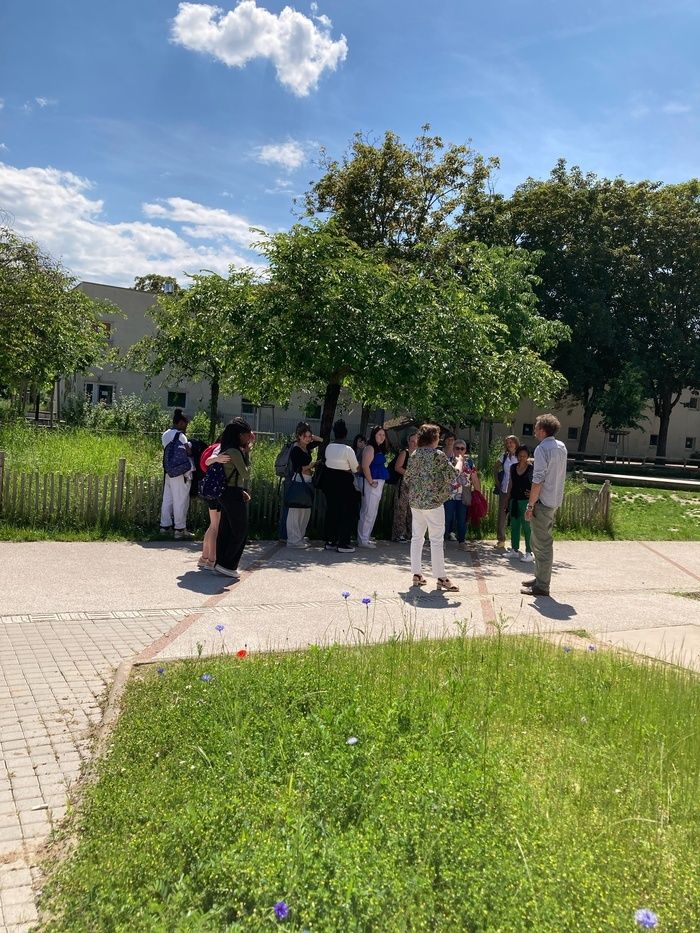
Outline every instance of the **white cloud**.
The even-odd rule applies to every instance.
[[[208,4],[185,2],[180,3],[172,27],[172,40],[188,49],[209,54],[231,67],[242,67],[255,58],[267,58],[274,64],[279,81],[297,96],[305,96],[316,87],[321,74],[327,69],[333,71],[347,56],[348,45],[345,36],[333,41],[330,35],[331,21],[326,17],[315,17],[319,26],[311,19],[287,6],[277,15],[257,5],[255,0],[241,0],[235,8],[227,12]]]
[[[0,110],[4,109],[5,103],[4,99],[0,98]]]
[[[306,158],[304,147],[299,143],[290,139],[287,143],[269,144],[261,147],[258,153],[258,161],[267,164],[277,164],[290,171],[297,169],[303,164]]]
[[[49,106],[53,106],[57,104],[57,100],[43,97],[35,97],[35,101],[38,106],[43,109]]]
[[[248,223],[243,218],[181,198],[170,198],[162,204],[144,205],[144,213],[151,218],[167,220],[168,224],[186,224],[177,232],[165,224],[138,220],[110,224],[104,217],[104,202],[91,194],[94,184],[72,173],[49,168],[33,167],[22,169],[0,162],[0,208],[13,216],[13,226],[19,233],[35,240],[79,278],[110,284],[131,286],[135,276],[155,271],[182,279],[184,272],[197,272],[204,267],[224,274],[229,266],[260,265],[258,257],[243,254],[231,244],[249,244],[256,236],[248,231]],[[211,242],[201,242],[208,236]]]
[[[689,112],[693,109],[690,105],[674,101],[670,101],[663,105],[661,109],[663,113],[673,115],[684,114]]]
[[[8,148],[6,144],[2,143],[0,143],[0,151],[8,151]]]

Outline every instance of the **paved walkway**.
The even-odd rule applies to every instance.
[[[37,918],[34,896],[40,881],[38,863],[51,830],[65,815],[70,789],[90,751],[106,694],[119,664],[127,660],[169,660],[202,652],[291,648],[316,643],[375,640],[409,629],[418,634],[445,635],[466,623],[474,633],[490,632],[501,621],[512,631],[566,632],[583,630],[593,639],[700,670],[700,598],[700,556],[700,543],[662,542],[558,542],[551,600],[520,596],[519,584],[531,568],[480,545],[465,553],[448,544],[448,572],[461,586],[459,595],[409,589],[408,546],[386,544],[348,556],[320,550],[290,551],[269,543],[256,543],[245,552],[248,570],[237,585],[226,586],[226,579],[196,570],[198,547],[185,543],[40,543],[0,544],[0,929],[25,932]],[[360,600],[368,595],[373,602],[366,608]]]

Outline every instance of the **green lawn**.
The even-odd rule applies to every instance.
[[[619,539],[634,540],[700,540],[700,493],[636,487],[619,487],[613,488],[612,506],[614,537]]]
[[[646,907],[659,915],[659,930],[687,933],[700,930],[700,694],[696,678],[668,667],[644,666],[608,653],[587,650],[568,652],[539,640],[498,636],[488,639],[461,637],[438,642],[397,639],[390,644],[187,662],[149,669],[131,682],[110,749],[73,820],[78,845],[49,881],[43,905],[53,919],[43,929],[167,931],[271,930],[276,925],[299,931],[480,931],[562,933],[635,930],[634,911]],[[274,904],[287,904],[287,919],[275,920]],[[364,611],[353,621],[362,629]]]

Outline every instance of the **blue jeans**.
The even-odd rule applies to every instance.
[[[465,540],[466,534],[466,524],[468,507],[459,500],[450,499],[444,503],[445,517],[445,537],[447,538],[452,530],[455,524],[458,541],[462,544]]]

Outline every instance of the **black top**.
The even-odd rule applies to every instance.
[[[529,499],[533,476],[533,467],[530,463],[522,475],[518,473],[516,464],[513,464],[510,469],[511,489],[511,499],[520,501]]]
[[[295,443],[290,452],[289,461],[291,465],[291,471],[292,475],[302,471],[303,467],[307,466],[311,463],[312,459],[310,451],[319,445],[314,441],[305,451]]]

